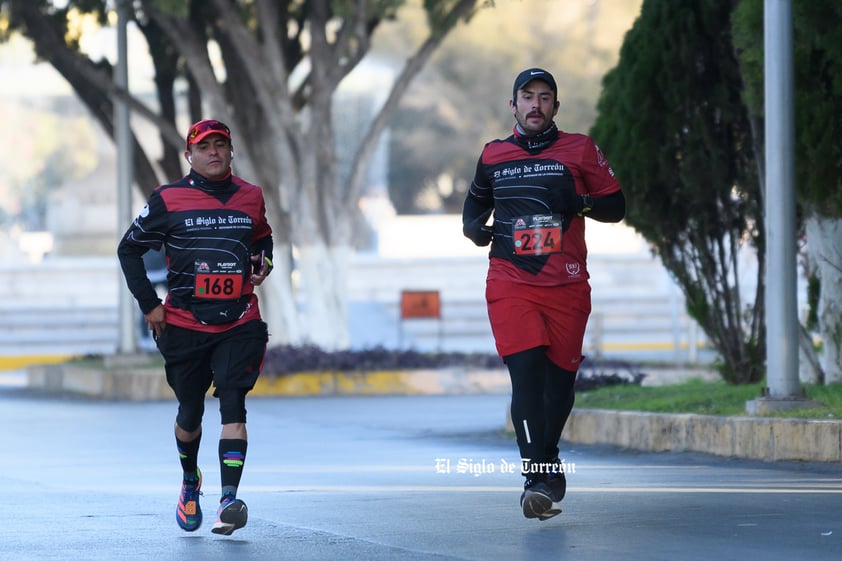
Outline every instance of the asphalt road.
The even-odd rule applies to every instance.
[[[562,456],[568,466],[569,491],[562,514],[544,523],[523,518],[519,508],[520,476],[507,471],[517,465],[515,442],[501,435],[507,396],[348,397],[340,398],[256,398],[249,401],[250,445],[240,494],[251,510],[248,525],[227,538],[210,533],[219,486],[216,403],[208,401],[200,465],[203,471],[205,524],[196,533],[184,533],[175,524],[175,505],[180,485],[180,471],[172,437],[173,402],[121,403],[33,396],[19,387],[0,387],[0,421],[3,427],[3,460],[0,464],[0,559],[11,561],[224,560],[248,561],[417,560],[706,560],[842,560],[842,477],[837,466],[809,464],[765,464],[686,454],[641,454],[600,447],[565,447]]]

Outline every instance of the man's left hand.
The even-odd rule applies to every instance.
[[[270,259],[266,258],[264,254],[262,253],[256,255],[252,255],[250,258],[255,270],[251,277],[252,282],[255,286],[259,286],[264,281],[271,271],[273,267]]]

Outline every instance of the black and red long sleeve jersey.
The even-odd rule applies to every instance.
[[[591,137],[585,135],[558,131],[554,125],[538,139],[521,135],[516,126],[512,135],[505,139],[492,141],[484,145],[466,201],[466,209],[473,209],[478,215],[485,209],[494,208],[493,240],[491,244],[488,279],[504,279],[532,285],[551,286],[588,280],[584,217],[564,209],[563,189],[574,190],[576,194],[591,197],[613,199],[614,215],[605,221],[621,220],[625,207],[620,185],[606,159]],[[599,212],[587,215],[600,220]]]
[[[209,332],[220,332],[254,319],[260,319],[258,303],[251,278],[252,268],[251,255],[263,253],[271,260],[273,247],[270,227],[265,217],[265,203],[261,188],[233,175],[213,182],[192,171],[179,181],[156,188],[144,208],[125,233],[118,247],[118,256],[128,286],[144,315],[162,303],[146,275],[142,257],[148,250],[164,247],[168,270],[168,293],[165,304],[167,323],[185,328]],[[241,300],[247,305],[244,314],[236,321],[219,325],[208,325],[198,320],[189,310],[199,302],[212,302]]]

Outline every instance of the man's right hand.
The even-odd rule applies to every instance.
[[[166,326],[166,314],[163,304],[159,304],[158,306],[148,313],[143,316],[150,330],[154,335],[155,338],[161,335]]]
[[[493,207],[488,209],[472,220],[463,224],[463,234],[474,242],[478,246],[486,246],[493,240],[493,226],[487,226],[486,222],[494,210]]]

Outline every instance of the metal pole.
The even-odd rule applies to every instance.
[[[132,219],[131,209],[132,159],[132,141],[130,131],[128,103],[115,95],[114,103],[115,138],[117,149],[118,175],[118,228],[127,227]],[[133,298],[124,281],[120,283],[118,314],[119,318],[119,354],[132,354],[136,352],[135,321],[135,307]],[[118,25],[117,30],[117,65],[115,75],[115,83],[122,91],[128,91],[127,36],[127,22],[129,18],[130,0],[117,0]]]
[[[766,195],[765,199],[766,227],[766,297],[765,304],[767,339],[766,364],[769,396],[773,398],[793,397],[799,395],[798,362],[798,324],[796,302],[796,263],[794,170],[793,38],[791,0],[764,0],[765,141]]]

